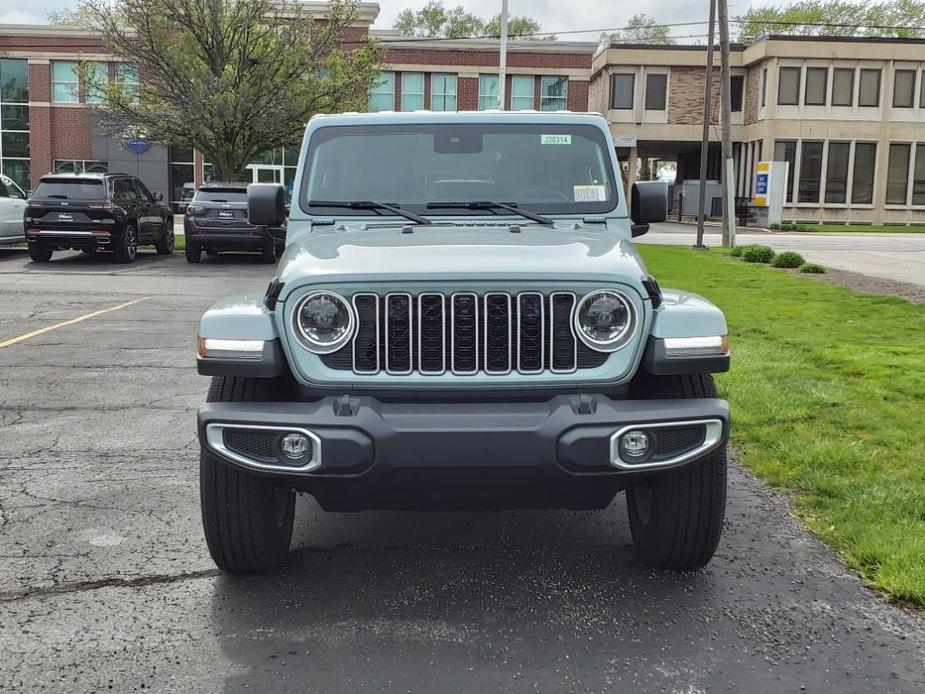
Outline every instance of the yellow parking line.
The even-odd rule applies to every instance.
[[[65,321],[41,328],[22,335],[0,342],[0,348],[11,346],[29,339],[60,328],[75,324],[94,317],[128,307],[150,299],[152,297],[145,297],[124,303],[108,308],[96,311]]]

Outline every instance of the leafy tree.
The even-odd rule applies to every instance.
[[[442,0],[429,0],[425,6],[419,10],[405,9],[397,17],[393,27],[405,36],[427,38],[463,38],[487,36],[500,36],[500,14],[486,20],[465,10],[464,6],[447,7]],[[536,34],[540,29],[540,24],[528,16],[515,16],[508,19],[508,33],[511,38],[527,38]]]
[[[89,26],[91,17],[81,6],[77,7],[58,10],[47,13],[46,18],[49,24],[54,25],[82,27]]]
[[[107,83],[90,63],[81,63],[80,73],[86,89],[101,96],[100,110],[104,124],[141,135],[167,145],[198,148],[213,165],[219,180],[242,180],[247,165],[257,155],[297,141],[305,122],[315,113],[366,109],[369,90],[381,73],[381,52],[372,41],[343,43],[345,32],[358,16],[354,0],[332,0],[323,22],[310,15],[299,3],[280,3],[273,0],[86,0],[79,6],[111,51],[126,64],[141,67],[137,83],[118,70],[114,81]]]
[[[736,18],[740,25],[739,41],[749,43],[774,34],[813,36],[848,36],[855,35],[909,38],[922,37],[925,33],[921,30],[925,23],[925,0],[888,0],[882,3],[854,2],[850,0],[800,0],[787,6],[768,6],[752,7],[742,15]]]
[[[643,13],[638,13],[629,18],[623,30],[610,34],[603,34],[601,38],[604,43],[612,41],[623,43],[668,45],[674,43],[668,27],[658,23],[655,19]]]

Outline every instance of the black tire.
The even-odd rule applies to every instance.
[[[202,251],[201,247],[193,243],[187,238],[187,242],[185,248],[185,256],[188,263],[199,263],[201,259],[201,255]]]
[[[658,473],[627,490],[627,506],[631,532],[637,556],[643,562],[658,569],[689,570],[700,567],[709,562],[716,550],[722,533],[726,501],[727,459],[725,446],[702,459],[677,471]],[[677,376],[650,377],[642,384],[634,384],[640,396],[639,387],[650,398],[687,398],[716,397],[715,383],[711,375],[682,375]]]
[[[275,245],[271,243],[264,246],[261,257],[262,261],[267,264],[276,262],[276,258]]]
[[[116,261],[120,263],[130,263],[134,262],[137,256],[138,239],[136,227],[132,224],[126,224],[124,231],[121,238],[115,239],[114,249],[113,250]]]
[[[202,517],[205,537],[210,554],[218,568],[230,573],[254,573],[273,570],[281,566],[286,558],[291,540],[294,519],[295,493],[291,488],[279,486],[276,480],[251,474],[221,461],[202,448],[200,460],[200,484]],[[214,377],[208,395],[209,402],[267,402],[273,399],[275,381],[249,378]]]
[[[28,247],[30,257],[33,262],[48,262],[52,257],[53,252],[49,249],[37,243],[31,243]]]
[[[174,252],[175,244],[175,239],[172,220],[169,218],[164,221],[164,227],[162,231],[161,237],[155,245],[156,250],[159,255],[169,255]]]

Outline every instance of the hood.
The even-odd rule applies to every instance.
[[[301,285],[326,282],[462,280],[534,280],[623,282],[639,289],[645,273],[644,266],[631,242],[602,226],[591,230],[570,224],[551,228],[535,225],[522,225],[519,232],[512,232],[509,226],[414,226],[315,232],[303,236],[289,245],[280,261],[279,277],[288,292]]]

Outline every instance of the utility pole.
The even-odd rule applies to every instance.
[[[709,31],[706,63],[704,101],[703,112],[703,125],[700,164],[699,195],[697,223],[697,234],[696,247],[703,247],[706,193],[706,178],[711,114],[713,60],[715,32],[716,0],[710,0]]]
[[[735,224],[734,191],[735,181],[733,152],[731,138],[731,86],[730,63],[730,43],[727,0],[719,0],[719,14],[718,18],[720,31],[722,115],[722,156],[724,161],[723,178],[724,201],[723,206],[723,229],[722,242],[724,246],[735,247]]]
[[[505,110],[506,74],[506,67],[508,36],[508,0],[502,0],[501,20],[500,29],[500,63],[499,67],[498,110]]]

